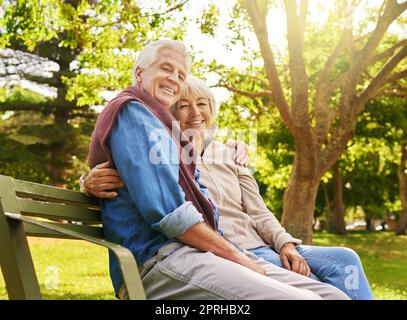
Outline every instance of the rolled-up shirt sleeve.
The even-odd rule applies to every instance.
[[[179,184],[179,159],[177,147],[158,119],[146,108],[138,102],[130,102],[120,111],[115,125],[108,140],[108,145],[117,169],[134,204],[147,223],[154,229],[160,232],[170,239],[174,238],[182,234],[193,225],[203,221],[203,217],[191,202],[186,201],[185,194]]]
[[[160,220],[158,224],[154,225],[153,227],[159,230],[163,233],[169,238],[174,238],[179,235],[184,233],[188,228],[197,223],[204,221],[202,216],[196,209],[192,203],[188,201],[183,204]]]

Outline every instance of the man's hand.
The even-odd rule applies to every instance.
[[[247,257],[247,256],[240,252],[239,251],[236,255],[236,257],[233,261],[242,265],[254,271],[263,275],[266,275],[266,272],[264,268],[251,259]]]
[[[99,198],[113,198],[117,196],[117,192],[113,191],[108,191],[123,187],[123,184],[118,173],[115,169],[108,168],[109,162],[104,162],[94,167],[85,177],[83,187],[87,193]]]
[[[283,264],[284,268],[308,277],[311,272],[311,270],[305,259],[301,256],[295,248],[295,245],[292,243],[287,243],[280,249],[280,258]]]
[[[241,141],[229,140],[226,142],[226,146],[228,146],[234,149],[235,151],[233,155],[233,158],[236,164],[242,166],[247,167],[248,165],[249,160],[248,153],[248,145]]]

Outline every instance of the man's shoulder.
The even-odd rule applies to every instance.
[[[151,116],[154,116],[151,112],[145,105],[138,101],[134,100],[131,100],[126,103],[123,106],[120,112],[132,114],[131,115],[143,116],[144,114],[148,116],[151,114]]]
[[[156,127],[161,128],[163,127],[161,123],[157,117],[143,104],[139,101],[131,100],[124,105],[120,111],[120,120],[129,121],[134,124],[134,123],[145,124],[150,124]]]
[[[121,135],[125,134],[126,136],[129,134],[140,143],[142,141],[150,141],[157,140],[153,137],[161,137],[161,139],[167,141],[170,137],[161,122],[148,108],[138,101],[129,101],[123,106],[118,115],[114,126],[112,132]]]

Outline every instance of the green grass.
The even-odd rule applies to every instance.
[[[115,299],[108,272],[108,257],[107,250],[101,247],[81,241],[30,238],[30,245],[37,274],[44,299]],[[375,233],[353,232],[347,237],[318,232],[314,234],[314,245],[345,246],[352,248],[360,255],[368,278],[372,286],[376,299],[402,299],[407,300],[407,236],[396,237],[390,232]],[[0,277],[0,299],[8,299],[2,277]],[[58,271],[58,282],[52,281],[54,273]]]
[[[372,287],[375,299],[386,300],[407,300],[407,236],[394,236],[394,232],[353,232],[348,236],[341,236],[325,233],[315,233],[313,237],[313,244],[318,245],[329,246],[333,245],[338,246],[345,246],[354,249],[360,256],[368,279]]]
[[[77,240],[46,239],[34,238],[29,238],[30,247],[37,275],[40,285],[40,289],[44,299],[115,299],[113,289],[108,272],[108,250],[100,246]],[[2,276],[0,279],[0,299],[8,299],[5,288]],[[56,271],[58,275],[57,283],[55,280]]]

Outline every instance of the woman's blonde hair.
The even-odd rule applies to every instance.
[[[212,119],[216,114],[216,103],[215,98],[211,90],[205,82],[198,78],[193,76],[189,75],[184,83],[182,91],[180,101],[184,97],[204,97],[208,99],[210,107]],[[179,101],[172,106],[171,105],[170,110],[173,114],[178,105]]]
[[[191,68],[192,63],[190,53],[186,48],[183,42],[175,40],[169,39],[161,39],[150,43],[144,47],[139,53],[133,66],[132,75],[133,81],[133,85],[137,84],[136,83],[136,77],[135,73],[138,66],[144,69],[149,67],[153,63],[156,61],[157,55],[160,50],[165,49],[170,49],[175,51],[181,54],[185,58],[186,68],[187,73],[189,73]]]

